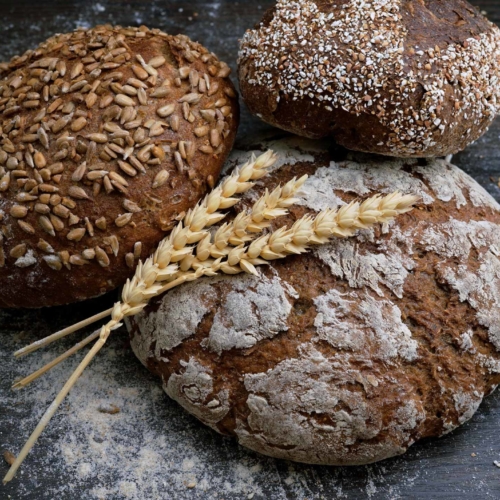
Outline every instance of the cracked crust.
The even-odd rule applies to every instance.
[[[421,195],[422,201],[414,211],[399,217],[395,223],[320,247],[313,253],[288,258],[260,268],[260,276],[220,276],[190,283],[152,301],[143,313],[128,320],[133,350],[146,367],[161,378],[168,394],[199,419],[221,433],[237,437],[241,444],[266,455],[304,462],[338,465],[365,464],[400,454],[418,439],[443,435],[471,418],[481,401],[500,381],[500,206],[468,175],[443,160],[394,160],[359,154],[338,162],[314,143],[308,151],[306,141],[297,142],[294,161],[293,140],[271,143],[274,148],[285,152],[287,160],[265,180],[267,189],[306,173],[310,176],[291,215],[275,225],[291,224],[301,215],[382,192],[402,191]],[[228,164],[247,158],[250,152],[235,152]],[[255,152],[270,146],[269,142],[253,148]]]

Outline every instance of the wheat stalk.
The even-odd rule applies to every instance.
[[[270,167],[276,162],[276,155],[270,150],[256,158],[253,154],[249,162],[235,170],[217,187],[209,193],[202,202],[198,203],[194,209],[189,210],[184,219],[170,234],[170,238],[161,242],[161,252],[166,257],[168,248],[172,249],[171,262],[177,262],[181,259],[188,256],[191,249],[184,248],[186,255],[181,255],[183,250],[180,246],[182,241],[193,243],[197,238],[202,239],[207,233],[200,230],[204,227],[208,227],[222,220],[226,216],[218,211],[232,207],[240,200],[234,194],[241,194],[248,191],[254,186],[256,181],[268,174]],[[110,315],[113,307],[105,311],[33,343],[15,352],[14,356],[21,357],[33,352]],[[175,268],[168,268],[166,264],[162,270],[167,278],[175,274]],[[155,257],[160,268],[164,263],[164,259],[159,259],[160,247],[158,247]],[[136,270],[135,277],[140,281],[141,277]],[[149,273],[150,269],[146,268],[144,272]]]
[[[112,331],[121,326],[123,318],[141,312],[152,297],[159,295],[187,281],[193,281],[205,275],[215,275],[219,270],[227,274],[248,273],[257,274],[255,266],[265,264],[272,260],[284,258],[288,255],[306,253],[311,246],[327,243],[332,237],[350,237],[359,229],[368,228],[376,224],[388,222],[398,215],[410,211],[419,198],[396,192],[384,197],[376,195],[361,203],[353,202],[339,209],[324,210],[314,217],[306,215],[296,221],[291,228],[282,227],[274,231],[256,238],[246,247],[245,243],[251,240],[248,231],[258,233],[268,225],[268,221],[282,214],[293,202],[293,192],[306,179],[302,178],[272,192],[267,191],[254,206],[252,211],[236,217],[234,221],[215,233],[214,241],[208,242],[205,228],[223,219],[217,210],[235,203],[231,198],[238,190],[237,182],[228,179],[218,190],[215,199],[212,193],[186,217],[185,224],[181,223],[160,244],[154,255],[143,264],[139,263],[135,276],[125,284],[122,294],[122,302],[116,303],[111,312],[112,319],[101,328],[98,340],[77,368],[46,412],[4,478],[4,484],[11,479],[64,398],[88,364],[103,346]],[[192,272],[182,270],[182,263],[190,256],[188,268],[193,268]],[[187,244],[198,242],[196,256]],[[229,247],[231,241],[238,246]]]
[[[207,274],[209,268],[214,266],[214,261],[228,255],[232,247],[240,245],[255,238],[257,234],[269,227],[271,221],[288,213],[288,208],[298,200],[293,197],[307,179],[306,175],[298,179],[294,178],[282,187],[278,186],[271,193],[266,189],[265,194],[257,200],[250,211],[241,211],[232,222],[223,224],[216,232],[213,238],[206,229],[196,249],[196,256],[193,247],[186,247],[192,250],[182,259],[178,265],[166,266],[164,275],[160,277],[155,271],[154,265],[155,255],[143,264],[139,262],[133,281],[128,281],[123,292],[126,297],[123,302],[130,304],[133,299],[129,297],[131,289],[140,289],[145,288],[139,284],[147,275],[147,281],[152,283],[164,280],[171,282],[187,274],[189,277],[188,271],[197,270],[201,267],[205,269]],[[99,330],[83,340],[61,355],[31,374],[14,384],[12,389],[18,389],[26,386],[88,344],[99,336]],[[56,340],[59,334],[54,334],[34,344],[38,346],[43,340],[50,341]],[[165,250],[161,244],[162,249],[155,254],[157,262]],[[188,214],[186,223],[191,227],[192,216]],[[113,308],[95,317],[112,314]],[[87,325],[93,322],[91,318],[79,324]],[[183,225],[179,225],[175,230],[178,234]],[[128,315],[134,314],[133,310],[127,309]],[[153,293],[152,287],[147,293]]]

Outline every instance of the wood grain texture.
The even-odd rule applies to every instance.
[[[145,480],[137,482],[135,493],[116,485],[120,472],[114,464],[86,475],[77,475],[79,463],[93,460],[92,456],[78,456],[73,468],[55,447],[62,437],[74,440],[75,448],[82,439],[83,429],[68,424],[68,420],[76,421],[93,403],[84,398],[85,380],[78,384],[25,463],[17,479],[6,487],[0,487],[0,499],[57,499],[101,498],[160,498],[241,499],[245,498],[264,499],[404,498],[425,499],[500,498],[500,470],[492,462],[500,459],[500,392],[490,396],[470,422],[446,437],[417,444],[404,456],[366,467],[340,468],[300,465],[259,456],[205,428],[160,392],[158,383],[137,361],[128,347],[125,335],[115,334],[110,344],[93,364],[90,370],[109,375],[108,392],[102,387],[102,397],[110,399],[123,388],[147,400],[147,413],[137,425],[143,432],[124,434],[132,460],[139,460],[147,431],[156,436],[165,436],[175,455],[162,457],[165,462],[161,481],[156,485],[149,484],[158,479],[143,473]],[[186,0],[102,0],[93,3],[73,0],[0,0],[0,61],[36,45],[53,33],[103,23],[157,27],[171,33],[184,33],[204,44],[235,69],[238,40],[246,29],[257,22],[272,0],[250,2]],[[11,355],[13,350],[110,306],[117,297],[113,292],[100,299],[73,306],[34,311],[0,311],[0,450],[18,451],[53,396],[62,385],[75,362],[68,362],[57,368],[52,377],[54,388],[37,383],[25,392],[11,393],[11,381],[30,372],[34,366],[31,358],[15,362]],[[500,190],[497,185],[500,174],[500,123],[498,119],[488,133],[475,144],[454,158],[454,162],[475,178],[500,201]],[[251,116],[243,109],[239,140],[268,131],[270,127]],[[204,484],[200,473],[194,488],[177,479],[193,452],[199,461],[195,471],[203,471]],[[46,362],[83,337],[88,331],[34,356]],[[500,25],[500,3],[496,0],[482,0],[474,3],[487,11],[492,20]],[[1,461],[0,474],[5,474],[8,465]],[[117,490],[113,495],[101,493]]]

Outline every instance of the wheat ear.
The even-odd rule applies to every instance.
[[[171,282],[183,277],[184,275],[189,276],[189,271],[197,270],[201,267],[207,269],[213,267],[215,260],[228,255],[232,248],[256,238],[258,233],[269,227],[271,221],[288,213],[288,208],[298,200],[294,196],[307,179],[306,174],[299,179],[293,178],[282,187],[278,186],[271,193],[266,189],[264,195],[255,202],[251,210],[240,212],[232,222],[223,224],[212,237],[208,230],[203,230],[204,232],[194,254],[194,247],[188,247],[192,250],[178,263],[178,267],[171,266],[172,276],[164,276],[167,282]],[[99,336],[99,330],[38,370],[14,384],[11,388],[16,389],[24,387],[38,378],[55,366],[69,357]],[[145,268],[149,268],[152,263],[149,259],[144,264],[140,262],[135,274],[139,278],[145,274]],[[123,293],[127,296],[134,286],[134,282],[128,282]],[[114,310],[112,309],[104,312],[109,314]],[[48,339],[59,335],[59,333],[48,337]]]
[[[188,233],[183,226],[179,231],[174,230],[170,236],[164,240],[152,258],[148,259],[144,265],[140,263],[133,279],[128,281],[124,287],[122,295],[123,302],[114,304],[111,321],[102,327],[99,339],[75,371],[44,415],[4,478],[4,483],[9,482],[68,392],[86,367],[102,347],[113,330],[121,326],[121,320],[126,316],[137,314],[146,306],[150,299],[187,281],[193,281],[204,275],[215,275],[219,270],[228,274],[235,274],[243,272],[257,274],[255,266],[290,255],[307,252],[310,246],[323,244],[333,237],[351,237],[358,229],[370,227],[378,223],[386,223],[398,215],[410,211],[419,198],[409,195],[404,196],[396,192],[384,197],[377,195],[361,203],[353,202],[339,209],[331,209],[320,212],[315,218],[307,215],[296,221],[292,228],[281,228],[271,233],[259,237],[246,247],[243,243],[229,250],[224,260],[220,257],[212,262],[208,267],[201,266],[192,273],[185,272],[178,276],[178,266],[171,263],[182,261],[190,252],[183,251],[188,241]],[[168,271],[163,275],[156,270],[161,264]],[[162,286],[162,282],[177,275],[176,278]]]
[[[218,211],[234,206],[240,199],[234,196],[246,192],[254,186],[256,181],[268,174],[270,167],[276,162],[276,155],[270,150],[256,158],[253,154],[251,160],[241,167],[236,169],[218,186],[207,195],[204,200],[196,205],[194,209],[189,210],[184,219],[171,234],[170,241],[163,240],[163,248],[172,248],[172,262],[176,262],[182,257],[182,241],[192,243],[204,237],[206,233],[201,231],[204,227],[208,227],[222,220],[226,216]],[[113,308],[105,311],[33,343],[15,352],[14,356],[21,357],[33,352],[85,327],[109,316]]]
[[[51,405],[17,457],[4,479],[4,483],[9,482],[64,398],[85,368],[105,343],[111,331],[121,325],[116,318],[138,313],[141,307],[130,307],[139,289],[144,289],[143,299],[154,297],[154,290],[158,291],[161,287],[154,284],[156,280],[174,279],[170,282],[173,286],[209,273],[209,270],[198,270],[193,275],[175,278],[179,262],[193,251],[193,247],[185,246],[189,243],[194,243],[205,237],[203,229],[221,221],[226,216],[217,210],[228,209],[240,201],[235,195],[246,192],[254,186],[256,181],[268,174],[270,167],[275,163],[277,156],[270,150],[256,158],[253,154],[250,161],[233,172],[201,202],[186,214],[185,223],[181,222],[160,244],[152,259],[148,259],[143,266],[140,262],[132,281],[128,280],[122,292],[129,302],[121,311],[117,311],[118,303],[112,309],[59,332],[16,352],[18,357],[35,351],[108,315],[112,315],[111,321],[101,329],[99,339],[75,371]],[[19,387],[36,378],[83,346],[76,346],[38,371],[22,380]],[[88,338],[79,344],[87,343]]]

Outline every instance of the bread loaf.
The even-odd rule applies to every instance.
[[[222,165],[233,144],[238,123],[238,105],[234,88],[228,78],[230,69],[205,48],[183,36],[170,36],[158,30],[99,26],[92,29],[57,35],[1,67],[0,93],[0,307],[35,307],[62,304],[93,297],[120,286],[133,271],[139,258],[147,256],[183,213],[197,202],[216,182]]]
[[[280,224],[291,224],[300,216],[378,193],[398,191],[421,195],[421,203],[415,210],[376,230],[361,230],[357,236],[319,247],[312,253],[276,261],[261,270],[259,276],[242,275],[207,278],[185,285],[151,301],[144,312],[128,321],[134,352],[147,368],[161,378],[165,392],[200,420],[222,434],[235,436],[242,445],[266,455],[309,463],[344,465],[365,464],[400,454],[419,439],[446,434],[472,417],[482,400],[500,382],[500,205],[468,175],[443,160],[390,160],[359,154],[345,161],[333,162],[326,148],[296,140],[267,143],[254,149],[274,148],[283,159],[266,183],[268,189],[295,176],[309,174],[298,206]],[[233,157],[240,164],[250,153],[238,152]]]
[[[401,157],[433,157],[456,153],[481,136],[492,122],[500,108],[500,31],[465,0],[376,0],[369,2],[354,0],[278,0],[276,6],[265,14],[260,25],[246,33],[241,43],[239,73],[242,96],[251,111],[270,124],[306,137],[317,138],[330,136],[348,149]]]

